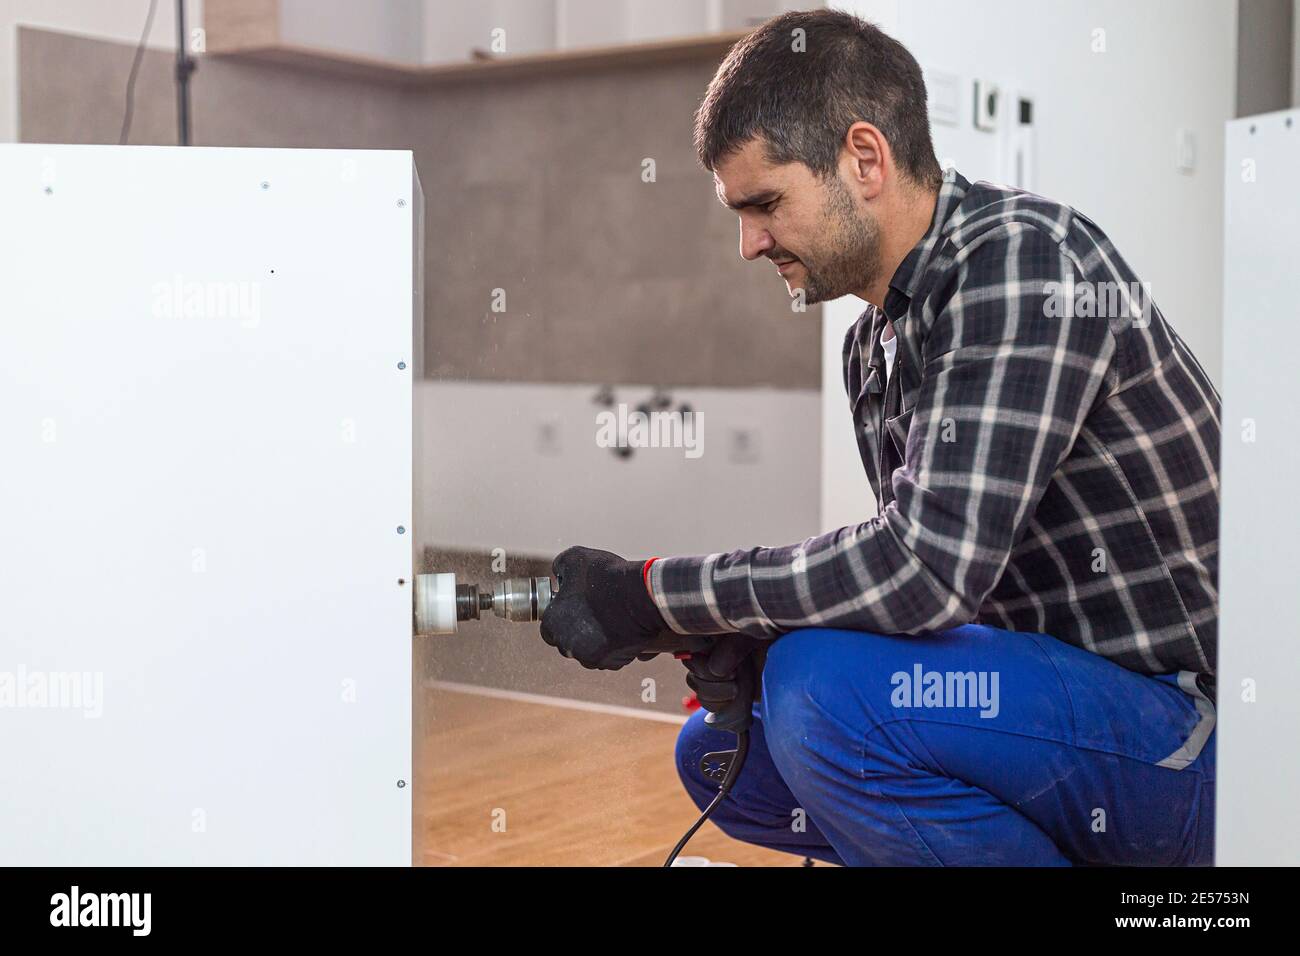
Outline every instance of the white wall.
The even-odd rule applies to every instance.
[[[1151,283],[1155,300],[1217,382],[1221,365],[1223,125],[1235,113],[1236,5],[1232,0],[1090,0],[1086,2],[1044,3],[1039,0],[982,0],[975,13],[963,0],[853,0],[833,5],[864,14],[903,41],[924,66],[974,76],[1008,77],[1034,96],[1037,145],[1037,187],[1034,191],[1074,206],[1104,228],[1139,275]],[[823,525],[828,529],[863,520],[874,512],[857,460],[840,371],[840,347],[845,329],[862,310],[856,298],[824,308]],[[1196,137],[1196,169],[1190,174],[1175,169],[1175,131],[1189,128]],[[1105,52],[1092,52],[1096,29],[1105,30]],[[949,135],[936,129],[936,140]]]
[[[146,20],[149,0],[0,0],[0,142],[16,142],[18,138],[18,94],[16,44],[17,25],[41,27],[117,41],[138,42]],[[159,0],[147,43],[152,48],[175,49],[174,0]],[[187,21],[195,27],[202,27],[202,0],[187,0]]]
[[[639,448],[628,460],[597,444],[597,386],[447,382],[422,382],[417,389],[426,470],[419,478],[428,492],[417,505],[416,526],[423,538],[417,544],[481,551],[504,547],[509,555],[551,557],[573,543],[609,549],[630,557],[700,553],[758,545],[785,545],[807,538],[817,523],[820,396],[815,390],[681,388],[670,390],[675,405],[686,400],[702,418],[700,456],[690,460],[680,448]],[[619,385],[615,400],[635,406],[652,392],[649,385]],[[752,455],[738,455],[736,432],[749,432]],[[554,430],[545,439],[542,427]]]

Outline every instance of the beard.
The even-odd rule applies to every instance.
[[[874,218],[859,209],[849,191],[837,177],[831,176],[822,215],[827,225],[823,240],[807,255],[800,257],[807,274],[807,281],[804,287],[804,301],[808,304],[818,303],[862,290],[875,282],[881,269],[880,229]]]

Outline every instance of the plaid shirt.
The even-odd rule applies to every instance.
[[[863,464],[877,499],[878,517],[791,545],[657,560],[650,568],[649,587],[669,626],[680,633],[742,633],[769,639],[800,627],[825,626],[880,633],[917,634],[975,622],[1053,636],[1145,674],[1179,673],[1179,682],[1209,718],[1216,650],[1220,398],[1203,370],[1104,233],[1078,211],[1035,195],[950,174],[941,188],[930,230],[894,273],[883,311],[870,305],[845,336],[844,378]],[[895,367],[886,384],[880,338],[887,317],[899,338]],[[1210,727],[1201,727],[1171,767],[1193,758]]]

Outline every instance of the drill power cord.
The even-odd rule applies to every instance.
[[[670,869],[688,842],[708,819],[713,812],[731,790],[743,767],[749,747],[749,730],[747,728],[736,731],[737,749],[717,794],[704,810],[699,818],[682,837],[670,853],[663,866]]]

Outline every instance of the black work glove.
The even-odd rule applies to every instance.
[[[541,619],[541,634],[545,642],[589,669],[617,670],[631,662],[668,627],[648,591],[642,577],[643,563],[624,560],[611,552],[571,546],[553,561],[552,572],[558,582],[558,590]]]
[[[688,671],[687,684],[695,693],[703,709],[709,711],[708,723],[710,727],[734,732],[748,727],[752,718],[752,706],[759,694],[762,668],[769,642],[738,634],[714,637],[712,649],[706,653],[692,653],[683,663]]]

